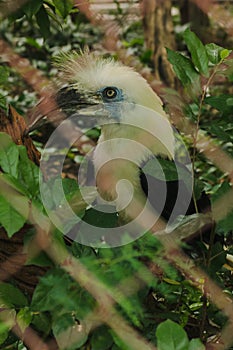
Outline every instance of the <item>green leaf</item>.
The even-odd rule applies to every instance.
[[[17,170],[18,165],[19,155],[19,151],[17,146],[12,140],[8,134],[0,132],[0,166],[4,172],[9,174],[13,176],[13,177],[17,177],[18,173],[18,168]]]
[[[232,115],[233,115],[233,114],[232,95],[226,94],[222,94],[218,96],[210,96],[205,98],[205,102],[211,106],[222,112],[223,114]]]
[[[118,347],[115,343],[111,348],[111,350],[122,350],[122,348]]]
[[[82,221],[76,236],[76,240],[80,243],[88,241],[90,246],[94,246],[94,245],[99,243],[102,239],[102,231],[97,229],[99,227],[104,228],[108,228],[117,227],[119,219],[115,207],[111,205],[111,212],[109,212],[110,206],[108,205],[103,205],[99,204],[90,209],[86,210],[85,214],[82,218]],[[96,227],[96,231],[94,235],[92,233],[90,229],[89,229],[89,225],[95,226]],[[90,225],[85,224],[88,223]]]
[[[36,196],[39,192],[39,167],[34,164],[28,157],[26,149],[24,146],[18,146],[19,152],[19,156],[20,160],[18,166],[18,173],[19,171],[18,177],[21,182],[28,191],[32,197]]]
[[[62,184],[65,195],[67,195],[71,193],[75,193],[78,189],[77,181],[73,179],[65,178],[63,179],[62,180]]]
[[[228,98],[226,102],[228,106],[229,106],[233,107],[233,97],[232,96]]]
[[[38,12],[41,7],[43,3],[43,0],[29,0],[23,7],[23,9],[22,9],[28,18],[31,19],[33,15],[34,15]]]
[[[178,178],[185,179],[186,177],[190,177],[191,175],[190,171],[182,164],[176,163],[170,160],[157,158],[156,161],[153,159],[149,160],[143,168],[143,173],[144,171],[146,175],[147,174],[160,180],[173,181],[178,180]]]
[[[221,60],[221,53],[224,48],[213,43],[209,43],[211,44],[206,44],[205,46],[209,61],[215,65],[218,64]]]
[[[205,189],[204,184],[205,183],[196,178],[194,178],[193,191],[195,195],[195,198],[196,200],[200,198],[201,196],[201,195]]]
[[[229,56],[232,50],[224,49],[220,52],[220,56],[222,60],[223,60]]]
[[[4,66],[0,66],[0,85],[2,85],[4,87],[5,84],[7,84],[9,75],[9,72],[8,67]]]
[[[40,252],[39,254],[35,255],[35,248],[33,245],[33,251],[31,248],[31,250],[29,249],[28,251],[26,265],[35,265],[44,267],[53,266],[55,265],[45,252]]]
[[[55,205],[53,197],[52,188],[52,184],[51,186],[50,181],[46,182],[41,182],[40,185],[40,190],[42,194],[45,194],[46,201],[47,202],[43,204],[45,205],[47,209],[51,210],[55,208]]]
[[[28,229],[25,235],[24,236],[24,249],[27,255],[27,260],[25,264],[29,265],[46,266],[54,266],[53,262],[44,251],[40,251],[40,249],[38,253],[38,246],[35,240],[36,232],[36,231],[33,227],[32,229]]]
[[[63,179],[59,178],[52,181],[52,198],[54,203],[56,207],[60,205],[65,202],[67,198],[65,197],[73,198],[71,197],[75,194],[80,197],[80,201],[83,200],[76,181],[73,179],[69,179],[67,178]],[[56,190],[59,189],[59,186],[62,186],[62,191]],[[48,184],[49,186],[49,181]]]
[[[142,169],[142,170],[146,176],[148,175],[165,183],[165,181],[178,181],[176,180],[182,181],[186,186],[188,190],[192,184],[192,172],[186,167],[181,163],[171,161],[171,160],[156,158],[157,159],[152,159],[148,161]]]
[[[3,109],[6,113],[7,111],[8,105],[7,100],[5,95],[0,93],[0,108]]]
[[[16,287],[11,284],[1,282],[0,285],[0,303],[1,307],[6,307],[19,306],[21,307],[26,306],[28,305],[28,301],[24,294]]]
[[[228,127],[227,123],[220,124],[210,123],[210,124],[206,126],[206,131],[207,131],[213,135],[213,136],[218,138],[219,141],[224,141],[225,143],[229,142],[233,142],[233,125],[231,126],[230,124]]]
[[[185,41],[187,45],[188,49],[191,54],[192,60],[195,66],[198,68],[199,72],[207,76],[209,75],[208,62],[208,57],[205,46],[204,46],[200,40],[190,29],[186,29],[183,35]]]
[[[62,308],[64,313],[73,312],[71,311],[79,309],[79,317],[82,318],[94,307],[93,299],[86,291],[82,290],[80,286],[70,278],[71,277],[59,268],[53,268],[55,269],[50,269],[48,273],[41,278],[40,281],[36,287],[32,300],[32,306],[33,310],[38,311],[49,311],[54,313],[60,313]]]
[[[179,53],[171,50],[168,48],[166,48],[169,62],[171,63],[175,72],[177,76],[181,81],[184,86],[185,86],[198,82],[199,76],[199,75],[190,59]]]
[[[25,196],[25,190],[21,185],[18,180],[7,174],[0,174],[0,223],[3,225],[7,232],[9,237],[10,237],[22,227],[26,221],[28,217],[29,211],[29,200],[27,196]]]
[[[188,349],[189,350],[205,350],[205,347],[200,340],[201,339],[192,339],[189,344]]]
[[[228,233],[232,230],[233,214],[232,202],[228,201],[229,202],[225,202],[221,209],[221,215],[222,219],[217,223],[217,227],[221,228],[224,232],[224,233]],[[224,196],[229,192],[232,191],[232,186],[227,182],[223,182],[216,192],[212,195],[211,199],[212,203],[215,203],[215,201],[225,197]]]
[[[175,163],[165,159],[157,160],[159,159],[152,159],[147,162],[143,168],[144,173],[156,178],[160,180],[164,180],[171,181],[176,180],[178,179],[178,175]]]
[[[176,323],[170,320],[166,320],[166,321],[160,324],[157,328],[156,333],[158,348],[158,350],[188,350],[189,341],[186,333],[182,327]]]
[[[59,269],[53,269],[41,278],[34,292],[32,300],[32,306],[33,310],[38,311],[51,311],[55,309],[59,306],[60,307],[66,304],[71,304],[73,307],[73,301],[66,300],[67,296],[67,289],[70,283],[70,279],[69,276]]]
[[[54,5],[58,13],[65,19],[69,13],[70,13],[72,9],[74,4],[72,0],[53,0]]]
[[[54,319],[52,329],[60,350],[61,349],[66,350],[75,350],[79,349],[82,345],[86,343],[88,336],[88,332],[84,324],[78,322],[72,314],[64,314]]]
[[[233,216],[233,210],[229,212],[224,218],[225,219],[220,220],[217,225],[219,227],[227,234],[227,233],[231,232],[232,228]]]
[[[19,180],[14,177],[10,176],[12,175],[0,173],[0,185],[2,182],[1,193],[7,198],[11,198],[7,196],[7,190],[5,189],[11,188],[16,192],[25,196],[28,196],[29,193],[28,192],[24,186],[19,182]]]
[[[223,246],[220,242],[216,242],[212,247],[211,252],[211,262],[209,268],[210,273],[213,278],[215,277],[217,270],[218,272],[221,268],[226,262],[226,258],[227,254],[223,247]],[[232,217],[233,219],[233,216]]]
[[[110,348],[113,343],[113,339],[107,327],[106,326],[102,326],[102,327],[97,328],[94,332],[91,338],[91,349],[94,350],[106,350]]]
[[[3,344],[8,337],[8,335],[10,328],[4,321],[3,323],[0,319],[0,345]]]
[[[0,223],[5,229],[7,231],[8,237],[12,237],[14,233],[15,233],[21,229],[25,223],[27,219],[27,216],[24,216],[19,213],[4,197],[0,195]],[[21,202],[20,200],[21,205],[25,210],[26,208],[27,215],[29,211],[28,202],[28,201],[26,197],[20,196],[21,198]]]
[[[17,314],[17,315],[16,319],[21,331],[24,332],[26,328],[30,325],[32,318],[32,313],[29,308],[30,307],[25,307],[21,309],[20,310]]]
[[[62,332],[66,330],[70,327],[72,327],[75,325],[76,321],[74,314],[75,313],[69,312],[71,313],[65,313],[60,315],[59,319],[54,319],[53,322],[53,331],[55,336],[59,335]]]
[[[44,6],[41,6],[39,10],[36,14],[36,20],[39,27],[41,33],[44,39],[48,39],[51,34],[50,27],[50,22],[49,17]]]
[[[79,188],[76,181],[72,179],[64,178],[66,179],[59,178],[53,178],[46,182],[41,181],[40,186],[40,191],[45,195],[46,207],[50,209],[54,209],[58,207],[62,210],[62,206],[66,206],[68,201],[72,208],[75,213],[79,213],[85,210],[88,204],[83,197],[83,193],[90,201],[94,201],[96,197],[96,188],[91,186]]]
[[[35,326],[37,330],[41,331],[45,336],[49,334],[51,330],[51,320],[48,314],[49,313],[35,313],[33,316],[32,322],[31,323]]]
[[[133,349],[130,345],[130,343],[127,344],[111,330],[110,329],[110,334],[112,335],[114,342],[116,346],[114,346],[114,348],[122,350],[133,350]]]
[[[214,205],[215,201],[221,199],[221,197],[222,197],[228,193],[228,191],[232,191],[232,187],[229,183],[228,181],[223,181],[225,182],[222,182],[220,187],[218,188],[217,192],[216,192],[211,196],[211,200]],[[230,202],[229,205],[231,204]]]
[[[103,205],[99,204],[92,208],[87,210],[84,217],[83,216],[83,221],[87,222],[92,225],[98,227],[108,228],[109,227],[116,227],[118,223],[118,218],[117,213],[114,206],[112,206],[112,212],[108,212],[108,211],[110,207],[109,205]]]
[[[71,249],[72,255],[77,258],[86,257],[93,257],[93,259],[96,255],[96,254],[93,248],[86,246],[85,246],[74,241],[72,244]]]

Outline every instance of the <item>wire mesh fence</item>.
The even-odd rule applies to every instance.
[[[7,231],[1,227],[0,272],[1,285],[0,290],[0,339],[6,340],[10,332],[23,342],[17,344],[18,348],[41,349],[162,349],[161,340],[157,332],[157,345],[155,345],[155,330],[152,326],[154,322],[157,326],[164,319],[183,313],[184,318],[189,316],[184,311],[183,297],[190,285],[195,296],[192,306],[198,315],[198,321],[193,327],[196,331],[195,338],[202,334],[202,340],[206,340],[206,349],[229,349],[233,343],[233,305],[230,290],[231,283],[225,286],[209,273],[208,263],[223,251],[215,252],[209,258],[207,254],[206,272],[198,264],[199,255],[189,254],[185,242],[189,237],[201,235],[206,227],[213,231],[216,223],[220,222],[230,214],[232,209],[232,185],[213,204],[210,212],[199,214],[167,233],[163,223],[146,234],[146,242],[138,240],[123,248],[101,249],[87,247],[76,244],[66,237],[62,238],[53,222],[32,194],[34,190],[38,192],[38,177],[40,156],[27,132],[27,126],[24,120],[12,107],[9,113],[1,113],[1,131],[10,135],[13,141],[1,135],[1,165],[0,186],[2,214],[5,212],[8,222],[2,222]],[[38,106],[30,112],[34,118],[51,113],[51,122],[57,126],[57,120],[63,120],[63,112],[59,110],[55,97],[56,93],[50,81],[25,58],[18,54],[6,41],[0,39],[0,56],[20,75],[42,100]],[[172,111],[171,117],[173,122],[184,135],[194,135],[195,149],[225,175],[229,184],[232,184],[233,162],[229,154],[219,145],[192,120],[185,118],[178,103]],[[109,2],[105,1],[89,3],[84,1],[77,1],[76,5],[94,25],[106,28],[103,46],[107,50],[114,50],[122,60],[128,63],[128,54],[122,48],[118,49],[117,43],[122,29],[118,20],[114,22],[115,14],[106,15],[109,11]],[[110,3],[118,12],[123,11],[123,19],[131,21],[139,15],[140,5],[137,1],[115,1]],[[223,326],[206,325],[206,313],[210,304],[226,318]],[[78,126],[78,147],[82,156],[95,144],[84,136]],[[88,209],[75,190],[76,197],[70,198],[71,208],[80,212]],[[175,295],[176,302],[170,301],[170,314],[166,314],[161,305],[166,305],[166,287],[164,296],[162,292],[165,283],[168,287],[168,296]],[[183,349],[204,349],[201,343],[190,345],[188,339]],[[9,177],[15,170],[15,178],[25,183],[24,189]],[[26,147],[27,156],[21,147],[18,152],[13,144]],[[189,322],[183,319],[183,324],[190,324],[196,320],[194,316]],[[141,309],[139,300],[149,304]],[[10,1],[6,11],[11,14],[12,8]],[[232,23],[227,26],[227,32],[232,33]],[[156,294],[154,286],[159,284],[161,288]],[[69,183],[67,193],[73,193]],[[13,232],[17,223],[19,228],[17,233]],[[6,349],[11,343],[1,346]],[[149,313],[148,318],[142,313]],[[104,341],[99,340],[102,336]]]

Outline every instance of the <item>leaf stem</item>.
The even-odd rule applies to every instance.
[[[202,92],[200,101],[196,124],[196,128],[194,129],[193,138],[193,148],[192,161],[193,171],[194,173],[195,166],[195,162],[197,153],[197,149],[196,144],[197,146],[199,128],[201,117],[202,108],[203,106],[205,97],[208,89],[219,67],[223,62],[224,59],[221,59],[221,60],[214,68],[205,85]],[[195,209],[198,214],[197,200],[196,199],[195,192],[193,196],[193,197]]]

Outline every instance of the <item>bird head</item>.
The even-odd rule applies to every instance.
[[[125,102],[138,104],[154,110],[166,116],[162,107],[162,103],[160,99],[151,88],[145,79],[138,73],[131,68],[123,65],[121,63],[110,58],[102,58],[93,53],[86,52],[82,53],[71,52],[67,54],[63,53],[55,58],[55,64],[60,72],[59,77],[59,84],[65,85],[73,90],[89,103],[92,104],[96,101],[97,103],[102,102],[109,105],[118,102]]]
[[[100,141],[108,140],[118,138],[128,138],[140,143],[154,154],[161,154],[173,159],[174,149],[174,138],[171,126],[163,109],[161,100],[142,76],[131,68],[124,65],[110,58],[103,58],[87,51],[81,54],[73,52],[68,54],[62,53],[55,60],[55,64],[59,70],[58,83],[60,89],[56,99],[59,106],[64,107],[65,112],[69,104],[78,109],[86,110],[86,114],[92,115],[95,106],[100,104],[112,121],[102,125],[102,130]],[[132,161],[136,160],[139,165],[148,156],[148,152],[140,151],[136,152],[138,156],[133,155],[135,148],[132,152]],[[120,149],[118,146],[117,151],[120,157]]]

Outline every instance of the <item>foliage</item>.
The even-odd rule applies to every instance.
[[[221,75],[225,76],[229,83],[231,82],[230,70],[224,66],[225,61],[232,52],[215,44],[203,45],[194,33],[187,29],[184,33],[184,39],[191,56],[191,58],[186,57],[182,54],[168,49],[168,58],[173,66],[175,72],[185,88],[187,94],[189,93],[192,97],[192,101],[187,101],[190,103],[185,106],[186,115],[196,123],[196,134],[192,141],[195,145],[199,126],[205,133],[205,135],[209,135],[216,140],[216,144],[223,146],[226,151],[231,155],[233,150],[232,143],[232,129],[233,127],[231,118],[233,110],[232,103],[232,95],[228,94],[213,95],[211,84],[215,77]],[[208,171],[204,167],[202,155],[196,154],[193,160],[194,164],[194,169],[199,175],[199,180],[202,180],[204,190],[212,195],[211,198],[213,202],[220,197],[226,187],[230,189],[228,174],[221,173],[214,164],[210,164]],[[226,236],[229,231],[232,219],[232,212],[223,220],[227,225],[227,229],[222,227]],[[207,79],[203,88],[200,86],[203,75]],[[231,60],[227,60],[227,65],[232,64]],[[217,223],[220,227],[222,223]],[[210,110],[209,106],[213,107]]]
[[[158,341],[158,348],[162,350],[173,350],[171,349],[178,350],[182,350],[189,349],[187,350],[196,349],[204,350],[204,347],[198,339],[193,339],[189,342],[187,335],[186,335],[184,330],[180,326],[173,322],[169,320],[167,320],[159,325],[156,332],[157,337]]]
[[[22,349],[24,345],[13,337],[13,327],[17,324],[22,332],[30,325],[45,340],[55,337],[60,349],[73,349],[112,350],[129,349],[129,344],[125,344],[121,338],[107,325],[95,325],[94,319],[91,330],[87,321],[97,308],[99,300],[95,299],[91,292],[66,272],[64,267],[54,261],[48,251],[33,256],[33,240],[36,236],[36,230],[31,224],[33,215],[35,220],[38,215],[47,217],[43,207],[39,189],[39,168],[28,159],[24,146],[16,146],[8,135],[0,132],[0,181],[5,185],[1,187],[0,204],[0,223],[10,237],[17,233],[26,223],[32,226],[25,237],[25,249],[28,253],[28,264],[50,267],[47,273],[41,278],[31,298],[26,295],[12,282],[0,282],[0,339],[1,349],[13,348]],[[218,332],[226,323],[226,316],[210,303],[206,304],[202,292],[197,288],[163,258],[163,250],[158,240],[149,233],[132,243],[118,248],[94,249],[74,242],[66,247],[61,233],[54,229],[52,233],[54,245],[74,257],[100,282],[115,301],[117,312],[146,339],[157,345],[159,350],[203,350],[204,346],[199,338],[206,340],[199,331],[206,313],[207,318],[204,330],[207,337]],[[183,35],[190,57],[168,49],[168,58],[183,86],[185,92],[191,96],[184,106],[188,118],[204,131],[206,136],[211,136],[232,156],[232,96],[227,93],[216,94],[212,84],[214,77],[223,72],[223,65],[227,64],[230,51],[214,44],[203,45],[193,32],[186,30]],[[40,38],[24,37],[24,47],[20,53],[26,54],[25,46],[27,51],[34,50],[33,60],[45,50],[45,57],[59,49],[51,44],[57,35],[51,23],[59,23],[61,18],[66,19],[68,28],[74,29],[74,24],[68,15],[75,12],[70,1],[36,1],[26,3],[21,10],[12,17],[19,21],[21,31],[26,23],[37,23],[40,34],[48,40],[41,45]],[[197,265],[204,267],[215,280],[230,294],[232,286],[230,271],[225,268],[227,251],[223,249],[222,241],[212,239],[212,243],[208,249],[205,242],[200,239],[191,246],[185,245],[184,249],[195,258]],[[207,160],[201,154],[193,153],[193,166],[201,184],[201,188],[209,193],[213,204],[231,188],[227,174],[222,173],[210,160],[206,169]],[[6,85],[12,80],[17,83],[20,79],[4,64],[0,69],[0,77],[1,93],[0,106],[7,109],[7,102],[4,98],[5,93],[11,92],[11,86]],[[218,223],[214,235],[227,238],[230,236],[232,214],[228,212]],[[80,194],[72,179],[62,179],[67,201]],[[20,106],[19,110],[26,110],[29,105],[26,96],[17,91],[15,96],[21,96],[22,102],[14,100],[14,105]],[[83,206],[75,209],[81,218],[85,214],[95,219],[93,211]],[[169,167],[166,172],[173,180],[176,175]],[[51,199],[51,206],[56,206],[60,199],[58,195],[55,202]],[[132,38],[130,45],[142,45],[140,40],[135,42]],[[82,39],[72,41],[78,46],[83,43]],[[224,74],[231,81],[232,77],[225,69]],[[60,32],[62,42],[68,34]],[[112,225],[115,226],[115,217],[111,217]],[[228,252],[232,254],[232,249],[226,245]],[[190,140],[186,141],[193,152]]]
[[[16,48],[16,52],[29,59],[33,66],[42,70],[45,75],[50,77],[56,74],[56,70],[51,65],[52,57],[62,51],[77,50],[87,45],[91,48],[94,44],[99,42],[101,37],[101,33],[99,29],[90,25],[77,10],[72,4],[72,0],[60,1],[46,1],[39,0],[35,1],[30,1],[22,8],[18,11],[12,14],[7,18],[1,19],[0,26],[0,36]],[[27,85],[15,71],[7,66],[4,62],[0,64],[0,107],[7,110],[7,104],[11,104],[20,113],[24,114],[35,105],[37,100],[35,92]],[[43,21],[39,12],[39,11],[43,11]],[[38,25],[37,20],[42,21]]]

